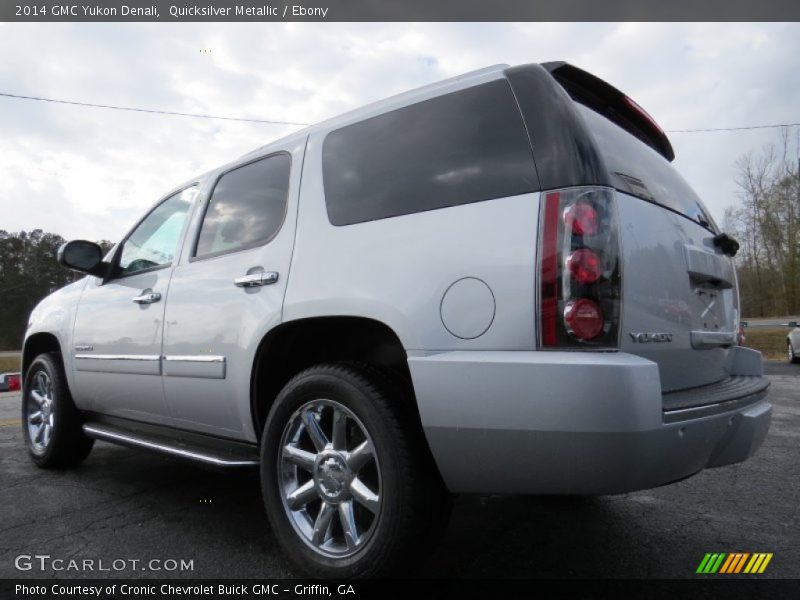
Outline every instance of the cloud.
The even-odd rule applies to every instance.
[[[7,59],[0,68],[0,91],[124,106],[313,123],[390,95],[491,64],[566,60],[597,74],[631,95],[667,129],[716,127],[800,120],[800,26],[796,24],[531,23],[393,24],[288,23],[284,24],[12,24],[3,27],[0,50]],[[298,128],[290,126],[253,124],[103,110],[0,98],[0,228],[12,230],[42,228],[73,238],[118,239],[143,212],[180,183]],[[677,156],[675,164],[720,221],[724,208],[736,200],[733,165],[737,157],[778,138],[775,130],[705,134],[670,134]]]

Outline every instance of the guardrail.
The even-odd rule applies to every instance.
[[[746,328],[776,328],[780,327],[797,328],[800,324],[796,321],[789,321],[785,323],[768,323],[764,324],[760,323],[752,323],[752,324],[747,321],[740,321],[741,327]]]

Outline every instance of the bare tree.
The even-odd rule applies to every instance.
[[[737,174],[736,183],[741,188],[741,206],[728,208],[725,215],[725,226],[736,234],[741,241],[741,250],[736,262],[742,291],[742,308],[744,314],[754,316],[800,313],[800,180],[798,174],[798,163],[793,160],[788,130],[784,130],[778,145],[769,145],[758,154],[748,153],[736,162]]]

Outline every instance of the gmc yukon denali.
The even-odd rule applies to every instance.
[[[94,243],[73,240],[59,250],[60,263],[87,276],[45,298],[31,314],[24,343],[22,412],[25,441],[34,464],[47,468],[76,466],[88,456],[96,439],[151,450],[222,468],[259,468],[263,497],[274,534],[299,569],[316,576],[357,577],[383,575],[431,547],[447,521],[451,494],[612,494],[669,484],[701,471],[746,460],[767,434],[771,413],[760,353],[739,346],[738,284],[731,259],[739,245],[716,226],[699,197],[671,166],[674,152],[664,132],[634,101],[604,81],[565,62],[491,67],[390,98],[292,134],[175,188],[154,206],[106,256]]]

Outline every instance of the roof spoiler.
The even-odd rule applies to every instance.
[[[675,157],[674,151],[665,133],[649,114],[621,91],[595,76],[563,61],[542,63],[541,66],[547,70],[574,100],[601,114],[651,147],[669,161],[673,161]]]

